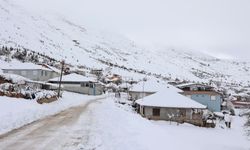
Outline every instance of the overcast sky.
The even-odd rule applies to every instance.
[[[250,0],[166,0],[13,0],[19,4],[48,13],[54,12],[62,14],[83,25],[87,23],[99,28],[111,30],[125,35],[129,38],[140,44],[147,45],[159,45],[174,48],[200,51],[222,58],[246,59],[250,60]]]

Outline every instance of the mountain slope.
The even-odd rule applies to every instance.
[[[237,62],[226,60],[220,60],[207,55],[176,50],[160,48],[143,48],[138,46],[132,41],[120,35],[104,31],[100,31],[76,24],[65,18],[58,16],[42,16],[21,8],[6,0],[0,0],[0,46],[9,46],[23,48],[27,48],[50,56],[58,60],[64,59],[69,63],[76,65],[85,65],[89,67],[100,68],[107,68],[107,63],[111,63],[121,67],[124,66],[129,69],[141,70],[148,73],[161,75],[167,77],[198,81],[208,81],[210,80],[223,81],[240,83],[249,84],[250,68],[250,62]],[[135,75],[114,67],[112,71],[118,71],[124,74]],[[102,63],[106,61],[106,65]]]

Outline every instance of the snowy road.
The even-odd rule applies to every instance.
[[[89,99],[84,101],[75,107],[69,109],[58,114],[36,122],[11,132],[0,137],[0,150],[25,150],[29,149],[36,150],[136,150],[164,150],[168,149],[179,150],[211,150],[250,150],[249,140],[244,136],[243,125],[246,119],[235,116],[231,129],[223,129],[219,128],[210,129],[197,127],[187,124],[177,124],[164,121],[151,121],[143,118],[132,110],[128,105],[123,105],[116,103],[117,99],[112,96],[105,95],[107,97],[90,100]]]
[[[88,128],[91,124],[91,119],[92,121],[91,114],[92,110],[88,107],[94,103],[98,103],[98,101],[105,98],[96,98],[98,99],[91,100],[83,105],[71,108],[60,113],[56,115],[48,117],[44,119],[30,124],[18,129],[12,131],[4,135],[0,136],[0,149],[9,150],[16,150],[39,149],[43,150],[46,149],[71,149],[74,148],[75,150],[80,143],[86,143],[88,139]],[[79,118],[82,120],[79,123]]]

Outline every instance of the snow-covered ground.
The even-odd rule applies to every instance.
[[[30,123],[37,120],[41,119],[47,116],[56,114],[71,107],[77,106],[81,104],[83,104],[89,101],[89,100],[97,98],[97,97],[78,94],[68,92],[64,92],[63,94],[63,98],[62,98],[57,101],[47,104],[39,104],[35,101],[30,100],[20,99],[5,97],[0,96],[0,120],[1,118],[0,125],[0,134],[3,134],[14,129]]]
[[[215,128],[202,128],[187,124],[177,124],[164,121],[151,121],[143,118],[132,110],[129,106],[116,103],[119,100],[111,95],[106,94],[107,98],[95,102],[90,105],[79,107],[75,110],[66,111],[60,115],[30,125],[13,133],[10,133],[7,137],[0,139],[0,147],[8,148],[12,147],[16,148],[20,146],[21,148],[30,147],[37,149],[64,149],[71,150],[79,149],[88,150],[92,149],[99,150],[164,150],[168,149],[175,150],[225,150],[250,150],[250,143],[244,133],[243,126],[245,119],[240,117],[234,117],[231,129],[223,129],[219,127]],[[65,98],[54,103],[43,105],[39,105],[33,102],[22,100],[18,100],[1,97],[0,103],[1,110],[1,133],[2,133],[26,123],[54,114],[67,108],[88,102],[92,97],[69,93],[65,93]],[[81,109],[75,121],[66,120],[71,118],[72,112],[76,112]],[[19,142],[19,145],[14,144]],[[29,139],[28,141],[24,139]]]
[[[245,118],[234,117],[234,121],[232,124],[232,129],[227,129],[217,128],[211,129],[198,127],[187,124],[178,125],[175,123],[170,124],[169,122],[161,121],[150,121],[131,111],[125,106],[114,103],[114,98],[109,98],[97,105],[90,105],[95,110],[92,113],[94,120],[90,129],[90,135],[88,143],[81,145],[83,149],[114,150],[155,150],[153,149],[162,150],[170,149],[173,150],[212,150],[250,150],[250,142],[244,134],[242,125],[244,124]]]

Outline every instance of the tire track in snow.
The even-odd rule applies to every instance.
[[[98,98],[89,101],[81,106],[73,107],[55,115],[46,118],[35,122],[10,132],[1,136],[0,137],[0,149],[10,150],[14,150],[16,149],[20,150],[35,149],[42,149],[40,150],[49,149],[68,149],[69,147],[73,147],[78,145],[88,139],[88,130],[84,129],[84,126],[80,126],[78,122],[81,116],[85,117],[87,118],[82,120],[84,121],[79,123],[91,125],[91,112],[88,108],[90,105],[104,98]]]

